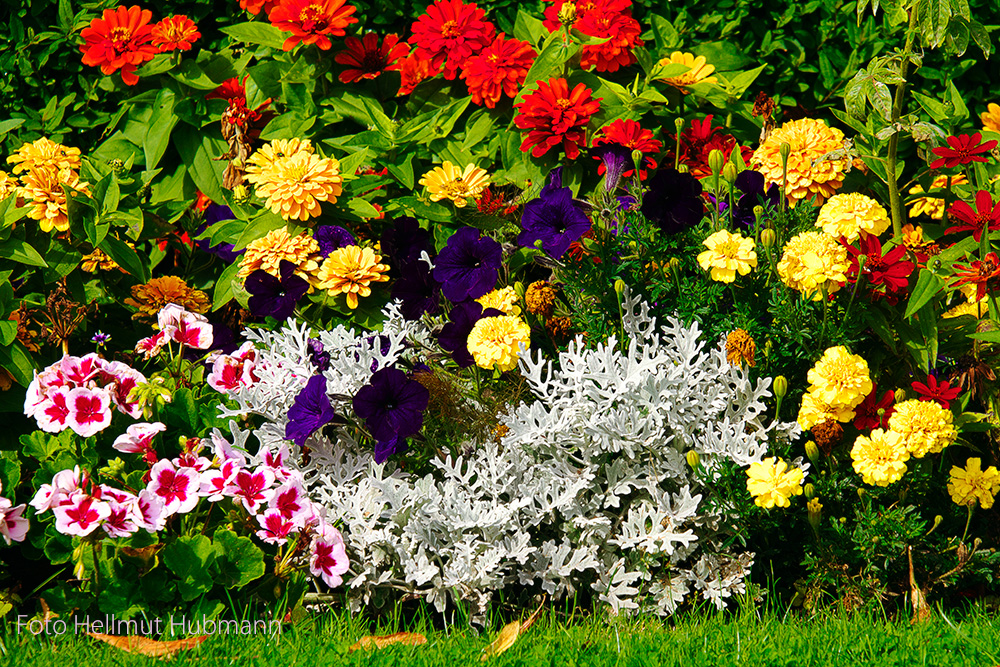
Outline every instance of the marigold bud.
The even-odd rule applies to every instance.
[[[819,448],[813,440],[810,440],[805,443],[805,451],[807,456],[813,464],[818,466],[820,461],[820,452]]]
[[[626,286],[625,282],[620,278],[615,280],[614,287],[616,293],[620,296],[625,292]]]
[[[631,156],[634,164],[637,169],[642,169],[644,162],[644,153],[640,150],[637,149],[632,151]]]
[[[764,211],[764,207],[758,204],[754,206],[752,210],[756,221],[759,225],[763,217]]]
[[[806,498],[810,500],[814,498],[816,493],[815,486],[811,483],[806,483],[803,488],[803,494]]]
[[[680,133],[683,128],[685,124],[685,120],[682,118],[676,118],[675,121],[675,127],[677,132]]]
[[[115,158],[108,160],[108,164],[111,168],[115,175],[119,176],[123,176],[126,172],[125,164],[123,160]]]
[[[698,468],[700,461],[700,456],[696,450],[689,450],[686,455],[686,459],[688,464],[693,470]]]
[[[761,231],[761,243],[762,247],[768,249],[774,246],[776,242],[776,232],[772,229],[765,229]]]
[[[789,142],[782,142],[779,147],[779,154],[783,162],[787,161],[790,154],[791,148]]]
[[[577,21],[577,15],[575,3],[564,3],[558,13],[558,17],[561,24],[565,26],[571,26]]]
[[[248,188],[242,184],[238,184],[233,189],[233,201],[239,204],[244,204],[250,201],[250,196]]]
[[[721,150],[717,149],[713,149],[710,153],[708,159],[708,163],[712,173],[718,175],[722,172],[723,166],[725,163],[725,158]]]
[[[775,394],[778,398],[783,398],[787,395],[788,389],[788,384],[787,379],[782,375],[774,377],[773,386]]]
[[[735,182],[737,175],[737,169],[735,165],[731,163],[726,163],[722,170],[722,175],[724,180],[731,184]]]
[[[899,388],[894,393],[894,402],[899,403],[905,401],[907,394],[905,389]]]
[[[679,173],[688,173],[689,169],[688,165],[682,163],[678,165],[677,169]]]

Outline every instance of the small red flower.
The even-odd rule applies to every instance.
[[[939,384],[936,378],[932,375],[928,375],[926,384],[915,380],[911,385],[919,394],[919,400],[924,401],[936,401],[942,408],[949,409],[950,405],[950,401],[956,399],[961,392],[961,387],[950,387],[949,382],[946,381]]]
[[[956,288],[966,284],[974,284],[977,288],[976,302],[982,300],[986,295],[987,291],[995,291],[1000,283],[1000,259],[995,252],[989,252],[983,260],[973,261],[970,265],[954,264],[952,268],[956,269],[954,276],[957,280],[950,287]]]
[[[659,140],[655,140],[651,131],[641,127],[638,122],[630,119],[617,119],[599,130],[593,141],[594,146],[610,143],[616,143],[633,150],[638,150],[644,153],[659,153],[662,148],[662,144]],[[644,157],[644,165],[640,172],[640,179],[646,179],[646,169],[651,170],[656,168],[657,162],[649,157]],[[630,177],[634,170],[630,169],[623,173],[623,177]],[[603,162],[598,169],[598,173],[603,175],[605,168]]]
[[[245,88],[245,83],[249,75],[245,75],[242,81],[237,78],[228,79],[211,92],[205,95],[205,100],[218,99],[224,99],[229,102],[229,106],[223,113],[222,117],[223,123],[239,128],[249,142],[256,141],[259,137],[260,133],[273,116],[273,111],[267,110],[272,100],[267,99],[253,109],[248,109]],[[224,137],[228,137],[230,133],[223,131]]]
[[[397,95],[407,95],[411,94],[417,85],[423,81],[440,73],[441,67],[432,68],[429,60],[419,57],[415,52],[411,52],[408,56],[400,60],[401,85]]]
[[[185,15],[175,15],[164,19],[152,26],[152,46],[157,47],[160,53],[176,50],[186,51],[191,49],[194,41],[198,40],[201,36],[195,23]]]
[[[970,205],[963,201],[957,201],[949,209],[949,218],[956,218],[961,224],[950,227],[946,230],[946,234],[965,232],[971,231],[977,243],[981,238],[983,230],[987,227],[992,231],[1000,230],[1000,201],[995,206],[989,191],[981,190],[976,193],[975,200],[976,208],[975,212]]]
[[[505,34],[501,32],[492,43],[467,61],[460,74],[461,78],[465,79],[474,103],[494,109],[502,94],[514,99],[537,55],[533,47],[527,42],[515,39],[505,39]]]
[[[585,35],[608,40],[600,44],[583,46],[581,53],[581,67],[589,70],[592,66],[599,72],[615,72],[621,67],[625,67],[637,62],[631,49],[644,46],[644,41],[640,38],[641,26],[631,15],[631,2],[620,0],[598,0],[597,2],[585,4],[591,8],[581,14],[573,27]],[[579,12],[585,3],[581,2],[577,4]]]
[[[475,3],[465,4],[459,0],[438,0],[411,25],[413,34],[409,41],[415,48],[415,54],[420,58],[430,60],[430,69],[437,71],[443,66],[445,79],[454,80],[469,58],[493,42],[496,31],[493,24],[485,20],[485,11],[478,8]]]
[[[338,63],[349,67],[338,76],[342,83],[351,83],[365,79],[373,79],[388,71],[397,71],[401,68],[399,61],[409,55],[410,48],[406,42],[400,42],[397,34],[388,34],[380,47],[378,43],[379,39],[376,33],[368,32],[361,39],[351,36],[346,38],[344,50],[337,53],[334,60]]]
[[[893,390],[888,390],[883,394],[881,399],[877,399],[877,386],[873,385],[871,392],[867,395],[863,402],[855,408],[855,416],[853,424],[858,430],[865,430],[877,428],[888,428],[888,422],[893,412],[894,394]]]
[[[931,163],[931,169],[950,168],[960,165],[965,165],[975,162],[988,163],[989,158],[979,154],[989,152],[999,144],[995,139],[981,143],[981,134],[977,132],[972,135],[947,136],[948,147],[939,147],[932,149],[932,153],[940,158]]]
[[[149,42],[153,39],[152,28],[148,24],[152,17],[152,11],[141,9],[138,5],[127,8],[105,9],[101,18],[92,20],[89,26],[81,31],[81,37],[86,41],[80,48],[83,63],[92,66],[98,66],[106,76],[120,70],[123,82],[129,85],[134,85],[139,81],[138,76],[134,73],[136,68],[156,55],[157,49]]]
[[[268,19],[275,27],[292,34],[283,44],[283,51],[290,51],[299,43],[314,44],[322,50],[329,50],[332,45],[328,35],[345,36],[344,28],[351,24],[359,22],[357,18],[351,15],[357,10],[354,6],[345,4],[345,0],[282,0],[269,12]]]
[[[601,99],[591,98],[592,90],[582,83],[577,84],[571,92],[565,78],[554,78],[546,82],[538,81],[536,90],[524,96],[521,103],[513,106],[520,111],[514,120],[516,126],[528,132],[521,146],[522,152],[531,149],[533,157],[540,157],[561,143],[568,159],[575,159],[579,154],[579,149],[587,145],[585,130],[591,116],[599,111]]]
[[[847,250],[850,266],[847,276],[850,283],[858,281],[859,273],[863,274],[868,284],[874,289],[884,285],[887,292],[901,292],[908,286],[908,278],[915,268],[915,263],[903,259],[907,249],[905,245],[898,245],[883,256],[881,243],[876,236],[870,234],[858,240],[858,247],[844,244]]]

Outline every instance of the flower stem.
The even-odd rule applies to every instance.
[[[899,133],[895,132],[889,137],[886,167],[890,208],[894,238],[899,242],[902,237],[902,221],[903,217],[902,204],[897,179],[897,154]],[[910,14],[910,20],[907,32],[899,73],[901,80],[896,86],[891,114],[890,124],[897,124],[902,113],[908,71],[912,46],[917,26],[918,5],[914,4]]]

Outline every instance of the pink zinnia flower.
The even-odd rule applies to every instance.
[[[74,432],[82,437],[89,437],[99,432],[108,426],[111,422],[110,399],[108,392],[103,389],[90,389],[83,387],[78,387],[68,392],[66,400],[70,412],[67,423]]]
[[[95,530],[111,514],[111,509],[108,503],[97,500],[84,492],[79,491],[70,496],[66,503],[54,508],[53,512],[56,518],[56,529],[61,533],[69,535],[86,536]]]
[[[167,515],[190,512],[198,502],[199,473],[191,468],[182,468],[176,469],[170,460],[161,460],[155,464],[150,473],[151,480],[146,489],[164,502],[164,511]]]

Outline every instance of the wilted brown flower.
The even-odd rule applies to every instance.
[[[835,446],[841,442],[844,432],[843,428],[837,421],[828,420],[815,425],[811,429],[815,442],[825,455],[829,456]]]
[[[551,316],[554,309],[556,297],[556,291],[554,287],[546,281],[537,281],[530,284],[527,288],[524,297],[528,312],[547,318]]]
[[[81,267],[83,271],[93,273],[99,270],[108,271],[115,269],[121,269],[120,265],[112,259],[100,249],[95,249],[92,253],[85,255],[82,259]]]
[[[756,345],[751,335],[744,329],[738,328],[728,334],[726,342],[726,351],[727,361],[734,366],[738,366],[745,362],[750,367],[755,367],[755,357]]]
[[[546,329],[551,337],[558,342],[566,339],[571,335],[572,329],[572,324],[569,317],[551,317],[546,322]]]
[[[154,278],[145,284],[132,287],[132,297],[124,300],[125,304],[139,311],[133,314],[133,319],[153,319],[162,308],[168,304],[174,303],[194,313],[206,313],[211,305],[211,300],[205,292],[191,287],[181,278],[174,276]]]

